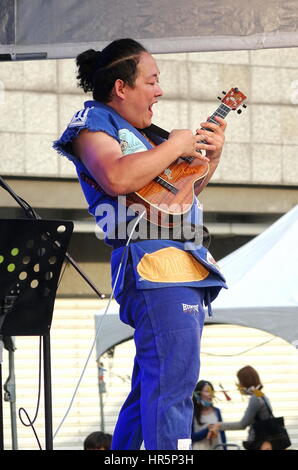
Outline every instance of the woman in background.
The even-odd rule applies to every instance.
[[[262,390],[263,386],[256,370],[250,366],[245,366],[236,373],[239,381],[238,387],[241,394],[250,396],[249,402],[245,412],[241,420],[234,422],[222,422],[221,420],[217,423],[210,425],[209,429],[213,432],[231,430],[245,430],[249,425],[249,431],[247,441],[245,441],[244,446],[247,450],[254,449],[257,441],[252,424],[259,420],[265,420],[271,417],[272,409],[269,399],[265,395]]]
[[[197,383],[193,396],[194,412],[192,431],[192,450],[211,450],[217,445],[222,444],[217,450],[224,450],[225,448],[223,444],[226,444],[226,439],[224,431],[218,432],[216,429],[213,433],[209,428],[210,425],[217,423],[222,420],[220,409],[213,406],[214,390],[213,386],[209,381],[202,380]]]

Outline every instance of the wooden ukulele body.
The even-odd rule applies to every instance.
[[[178,190],[175,194],[153,180],[138,191],[127,195],[127,205],[138,204],[143,206],[146,211],[145,218],[152,223],[160,226],[171,227],[180,223],[182,218],[190,209],[194,200],[194,189],[199,186],[208,173],[209,169],[208,163],[204,164],[200,161],[196,159],[189,163],[180,158],[168,166],[160,176],[164,180]],[[136,210],[140,212],[141,208]]]

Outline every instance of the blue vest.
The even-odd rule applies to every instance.
[[[105,243],[113,247],[111,262],[113,285],[121,259],[123,263],[114,293],[116,300],[120,301],[122,292],[127,261],[130,258],[134,268],[136,289],[151,289],[176,285],[198,287],[205,287],[208,294],[205,303],[209,305],[217,296],[221,288],[226,287],[225,280],[210,253],[202,244],[165,239],[146,239],[134,241],[129,244],[129,248],[125,251],[125,243],[128,237],[129,230],[136,219],[136,213],[127,207],[122,201],[123,197],[114,198],[108,195],[97,185],[92,176],[80,160],[73,155],[72,142],[82,129],[105,132],[117,141],[121,147],[123,155],[149,150],[153,148],[149,141],[141,133],[109,106],[95,101],[86,101],[83,109],[75,114],[60,138],[54,142],[54,147],[58,152],[71,160],[75,165],[78,177],[88,205],[89,213],[93,215],[97,225],[103,230]],[[196,197],[194,203],[186,218],[186,222],[202,225],[202,210]],[[162,138],[156,137],[156,145],[162,142]],[[136,232],[140,231],[141,224],[136,228]]]

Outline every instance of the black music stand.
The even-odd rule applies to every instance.
[[[0,219],[0,335],[7,336],[43,336],[44,395],[45,407],[45,433],[47,450],[52,450],[53,446],[52,421],[51,373],[50,344],[50,330],[56,293],[61,269],[73,229],[73,223],[69,221],[18,219]],[[0,419],[2,416],[2,399],[0,405]],[[4,424],[0,421],[0,427]]]

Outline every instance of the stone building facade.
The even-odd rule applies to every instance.
[[[154,110],[154,122],[169,130],[176,128],[190,128],[194,130],[218,107],[217,96],[235,86],[248,95],[247,108],[240,116],[232,111],[227,117],[226,142],[220,166],[201,198],[205,212],[205,221],[213,233],[213,250],[218,259],[259,233],[277,218],[298,203],[298,134],[297,130],[298,112],[298,50],[294,48],[255,51],[209,52],[157,55],[157,60],[161,71],[160,82],[165,94]],[[72,249],[91,276],[98,280],[98,268],[95,261],[101,263],[103,290],[109,292],[108,275],[109,249],[96,239],[92,222],[85,210],[85,203],[75,177],[75,173],[71,163],[56,154],[50,145],[63,130],[75,111],[81,108],[86,97],[76,85],[76,72],[74,59],[40,61],[6,62],[0,63],[0,173],[19,195],[25,199],[45,217],[71,219],[76,221]],[[9,195],[2,190],[0,200],[0,213],[4,218],[20,215]],[[67,269],[63,291],[67,295],[72,295],[73,279]],[[75,284],[76,294],[87,294],[88,290],[79,282]]]

